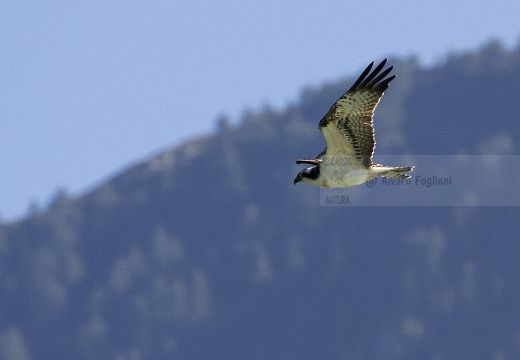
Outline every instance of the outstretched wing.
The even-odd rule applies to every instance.
[[[332,161],[335,156],[347,157],[369,168],[372,164],[372,157],[375,146],[373,123],[373,114],[376,107],[395,75],[385,78],[393,70],[392,66],[381,72],[387,62],[386,58],[371,72],[374,62],[370,64],[353,85],[331,108],[327,114],[321,120],[319,125],[326,142],[326,150],[325,163]]]

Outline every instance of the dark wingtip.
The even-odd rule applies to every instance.
[[[393,70],[393,66],[391,66],[379,74],[383,69],[387,63],[388,59],[386,58],[379,63],[375,69],[371,72],[373,66],[375,62],[371,62],[348,91],[348,92],[356,90],[359,87],[372,87],[378,89],[385,89],[388,87],[388,83],[395,78],[395,75],[387,79],[383,80],[385,76],[386,76]],[[381,79],[383,81],[380,83]]]
[[[388,78],[376,84],[373,88],[377,90],[385,92],[384,91],[389,87],[389,83],[398,75],[394,74]]]
[[[356,89],[370,72],[374,64],[374,61],[372,61],[363,72],[352,86],[348,91],[351,91]]]

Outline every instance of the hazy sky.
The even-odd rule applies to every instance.
[[[357,73],[372,60],[380,61],[383,57],[416,55],[423,64],[430,64],[442,60],[447,53],[476,49],[491,39],[498,38],[508,47],[516,46],[520,37],[520,0],[419,2],[414,0],[378,1],[224,1],[40,1],[3,0],[0,4],[0,216],[3,221],[15,219],[26,213],[31,200],[45,206],[59,187],[74,195],[94,187],[124,167],[189,138],[212,131],[216,117],[224,113],[236,121],[245,108],[259,108],[268,103],[278,107],[298,99],[301,88]]]

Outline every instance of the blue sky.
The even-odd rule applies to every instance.
[[[268,103],[279,108],[297,99],[302,88],[357,73],[370,62],[389,56],[416,56],[426,65],[441,61],[447,53],[475,49],[492,39],[499,39],[508,47],[517,46],[520,38],[519,0],[477,1],[442,1],[423,3],[415,1],[330,1],[312,2],[268,0],[259,2],[234,1],[137,1],[115,2],[93,0],[84,2],[62,1],[37,2],[4,0],[0,4],[0,217],[4,222],[25,215],[31,201],[45,206],[59,187],[75,196],[99,184],[121,169],[168,147],[213,130],[215,119],[223,113],[235,121],[246,108],[259,108]]]

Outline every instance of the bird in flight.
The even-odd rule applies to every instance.
[[[413,171],[414,166],[399,167],[376,164],[372,162],[372,158],[375,146],[373,119],[374,110],[391,82],[397,75],[387,76],[392,70],[393,65],[382,71],[388,59],[384,59],[372,72],[373,62],[367,67],[349,90],[335,103],[319,123],[319,127],[326,141],[326,148],[314,159],[300,159],[295,162],[299,164],[309,164],[313,166],[300,171],[294,180],[294,184],[301,182],[324,188],[332,188],[356,186],[378,176],[407,179],[411,176],[402,172]]]

